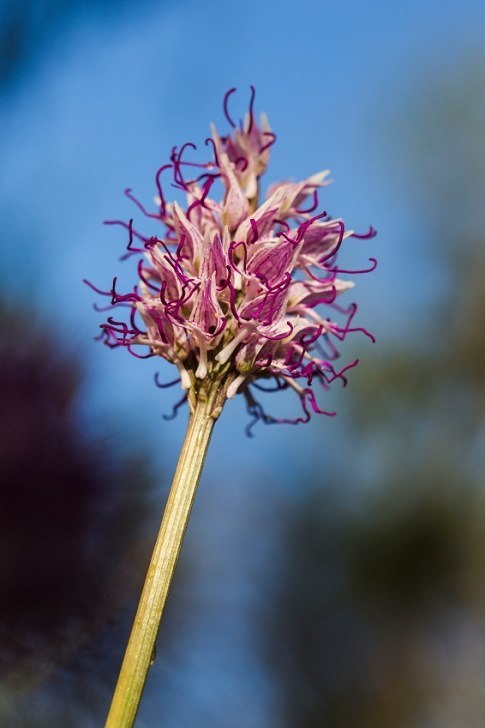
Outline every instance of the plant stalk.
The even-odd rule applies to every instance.
[[[149,668],[151,664],[160,623],[187,525],[214,424],[221,408],[214,409],[214,401],[218,396],[217,390],[215,395],[197,399],[193,406],[181,452],[148,571],[107,720],[105,728],[131,728],[134,724]]]

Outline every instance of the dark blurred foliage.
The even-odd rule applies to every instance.
[[[275,724],[295,728],[403,728],[411,726],[479,727],[485,723],[485,692],[482,685],[485,666],[485,500],[483,473],[485,386],[485,219],[482,198],[485,187],[485,107],[483,94],[476,93],[485,76],[484,68],[472,66],[422,83],[427,92],[402,113],[400,133],[404,165],[416,195],[415,214],[424,216],[432,251],[444,282],[432,310],[427,310],[417,324],[417,336],[388,351],[382,342],[353,378],[348,400],[349,452],[354,453],[331,483],[317,483],[282,527],[281,565],[272,576],[262,627],[269,667],[279,688],[280,711]]]
[[[140,587],[154,530],[149,517],[152,478],[143,451],[135,455],[133,442],[126,449],[108,438],[96,439],[83,433],[76,400],[83,388],[79,358],[67,351],[51,330],[24,313],[1,307],[0,312],[0,457],[1,464],[0,511],[0,724],[9,726],[88,725],[90,717],[97,716],[96,724],[102,723],[126,638],[131,601]],[[42,686],[44,691],[36,699],[36,688]]]
[[[134,5],[127,0],[39,0],[35,3],[30,0],[0,0],[0,92],[11,89],[20,82],[23,76],[30,71],[45,49],[57,39],[61,33],[69,29],[70,22],[87,14],[102,17],[107,13],[112,23],[117,13]],[[149,0],[142,0],[147,4]]]

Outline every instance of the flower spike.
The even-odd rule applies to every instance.
[[[333,219],[320,207],[319,192],[328,183],[326,170],[298,182],[284,181],[271,185],[261,200],[260,180],[267,167],[275,137],[264,115],[259,122],[254,112],[255,90],[251,85],[248,113],[237,123],[229,108],[235,88],[227,91],[222,106],[230,130],[223,137],[211,126],[211,137],[205,141],[208,161],[193,161],[198,149],[192,141],[171,149],[168,163],[157,168],[155,209],[152,213],[126,188],[125,193],[152,228],[149,236],[134,227],[134,219],[106,221],[123,228],[129,239],[122,260],[137,258],[137,284],[125,294],[118,292],[116,276],[109,291],[86,281],[87,285],[105,299],[100,311],[110,311],[97,339],[110,348],[125,348],[137,358],[161,357],[176,366],[178,377],[165,383],[155,374],[156,387],[163,388],[181,384],[182,395],[163,419],[172,420],[187,402],[190,412],[188,426],[106,724],[106,728],[132,728],[155,649],[157,635],[214,425],[227,399],[243,395],[250,418],[246,431],[250,437],[256,423],[297,425],[308,422],[313,414],[336,415],[319,402],[320,390],[324,392],[337,380],[346,387],[348,372],[358,364],[358,358],[346,364],[339,363],[339,343],[355,331],[375,341],[371,333],[356,322],[357,304],[340,305],[337,301],[354,283],[338,276],[364,274],[375,269],[375,258],[362,266],[343,267],[336,262],[345,239],[366,240],[375,236],[374,228],[359,234],[347,228],[342,219]],[[300,408],[294,416],[277,418],[268,413],[259,400],[259,392],[294,391]],[[174,189],[186,195],[186,202],[168,202],[163,188],[170,173]]]
[[[133,221],[109,220],[106,224],[123,226],[130,236],[123,259],[138,256],[138,287],[123,296],[115,291],[116,278],[109,293],[87,284],[102,296],[111,296],[111,307],[132,308],[128,323],[110,317],[101,327],[101,338],[109,348],[123,347],[139,358],[156,355],[176,365],[185,395],[174,411],[187,400],[192,407],[195,392],[207,381],[218,382],[226,398],[243,392],[252,420],[249,429],[257,422],[307,422],[313,412],[333,415],[318,405],[314,386],[319,383],[325,390],[336,378],[346,385],[344,373],[355,366],[358,360],[337,368],[331,363],[340,356],[335,342],[343,341],[350,332],[361,332],[373,341],[371,332],[352,323],[357,307],[353,303],[344,310],[335,300],[354,284],[337,276],[371,272],[376,266],[375,258],[369,258],[370,266],[352,270],[338,266],[336,258],[345,239],[368,240],[376,235],[373,227],[361,235],[345,228],[343,220],[330,218],[319,206],[319,190],[328,183],[326,170],[298,183],[284,181],[270,186],[264,200],[259,199],[260,179],[267,167],[272,146],[276,138],[263,115],[259,123],[254,112],[255,89],[252,85],[248,111],[244,120],[237,125],[228,107],[236,88],[227,91],[222,107],[230,130],[222,137],[212,126],[212,136],[204,141],[210,157],[205,163],[188,159],[198,148],[191,141],[172,149],[169,163],[160,166],[156,174],[157,208],[152,213],[126,188],[125,193],[147,220],[160,224],[148,238],[133,227]],[[253,396],[253,387],[267,392],[291,387],[299,397],[304,416],[279,421],[267,414]],[[162,190],[161,175],[171,171],[174,187],[186,192],[188,204],[168,203]],[[215,187],[222,188],[221,199],[211,198]],[[259,384],[273,379],[273,387]]]

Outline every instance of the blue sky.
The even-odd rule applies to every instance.
[[[240,110],[244,110],[250,82],[257,86],[257,108],[266,111],[279,137],[268,178],[300,177],[329,166],[334,182],[322,198],[326,207],[357,229],[366,229],[371,222],[379,231],[378,239],[355,250],[355,262],[364,263],[371,254],[380,259],[375,275],[359,278],[356,293],[363,309],[359,318],[382,339],[409,328],[409,307],[421,305],[421,300],[402,304],[409,276],[418,274],[412,257],[427,255],[416,212],[409,207],[410,198],[402,178],[399,139],[390,139],[389,125],[427,66],[442,66],[444,74],[478,43],[485,15],[481,2],[412,2],[397,6],[379,2],[303,2],[297,6],[249,2],[240,7],[224,2],[161,4],[126,11],[111,24],[90,15],[80,16],[61,37],[53,39],[45,58],[0,115],[1,203],[6,248],[2,265],[7,286],[24,294],[27,289],[73,342],[81,346],[91,361],[93,392],[104,398],[103,407],[131,406],[141,395],[157,401],[149,417],[157,417],[158,406],[171,397],[142,387],[148,378],[139,363],[128,361],[123,352],[102,352],[87,339],[99,322],[89,309],[93,295],[79,284],[84,275],[102,285],[120,270],[116,259],[124,240],[118,231],[101,226],[103,219],[133,214],[121,191],[128,185],[147,202],[153,196],[153,174],[172,146],[189,139],[203,143],[210,119],[222,126],[221,97],[227,88],[238,85]],[[433,283],[432,277],[422,287],[424,296]],[[275,439],[274,429],[261,437]],[[416,223],[410,237],[409,219]]]
[[[361,231],[372,223],[380,232],[377,240],[352,244],[352,260],[360,265],[373,255],[380,260],[376,273],[358,279],[354,297],[361,305],[359,321],[374,332],[382,346],[410,334],[424,306],[439,294],[439,272],[434,271],[427,241],[425,211],[415,208],[411,174],[401,172],[406,150],[400,147],[399,124],[428,70],[447,74],[484,41],[485,5],[477,0],[429,0],[400,3],[344,1],[287,3],[246,0],[243,4],[217,1],[202,3],[186,2],[131,6],[112,19],[80,14],[61,35],[52,38],[48,49],[19,89],[4,100],[0,113],[0,208],[4,238],[1,277],[5,291],[49,319],[85,359],[88,375],[82,406],[87,425],[99,430],[115,422],[122,438],[134,433],[167,473],[173,467],[185,424],[184,414],[168,426],[159,415],[170,410],[175,393],[156,390],[152,380],[154,365],[132,359],[123,351],[110,351],[92,342],[99,320],[91,307],[94,295],[80,283],[84,276],[103,287],[121,270],[117,259],[125,242],[122,232],[102,226],[104,218],[129,217],[133,211],[121,193],[129,186],[148,203],[154,194],[153,175],[173,145],[189,140],[203,144],[210,120],[223,127],[221,103],[225,90],[236,85],[240,91],[235,105],[244,111],[250,83],[257,87],[256,110],[267,112],[278,139],[267,180],[302,177],[330,167],[334,183],[321,198],[327,209]],[[305,468],[331,469],[332,458],[341,451],[342,424],[334,420],[314,421],[306,427],[260,427],[254,440],[244,438],[245,415],[241,401],[230,405],[216,431],[204,478],[208,490],[225,488],[226,513],[254,518],[251,503],[258,497],[268,503],[282,484],[283,500],[291,501]],[[264,700],[252,720],[243,727],[264,725]],[[355,338],[352,344],[365,365],[366,339]],[[196,507],[195,520],[207,514],[207,506]],[[346,391],[334,395],[337,408]],[[128,280],[132,272],[128,261],[124,275]],[[171,377],[167,366],[162,366],[162,376]],[[232,474],[221,486],[221,473]],[[288,399],[289,410],[298,404]],[[270,518],[268,504],[262,510]]]

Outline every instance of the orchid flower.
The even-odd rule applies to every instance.
[[[337,379],[346,384],[346,372],[358,363],[358,359],[338,366],[339,345],[351,332],[360,332],[374,341],[372,334],[354,323],[357,307],[353,302],[342,307],[337,300],[355,284],[345,276],[373,271],[377,261],[370,257],[368,267],[351,271],[341,269],[336,261],[344,240],[374,237],[374,229],[360,235],[347,227],[341,218],[333,218],[319,206],[319,193],[329,182],[327,169],[299,182],[284,181],[273,184],[261,196],[261,177],[266,170],[276,137],[263,115],[259,124],[254,113],[254,87],[245,119],[236,124],[229,107],[234,88],[225,95],[223,107],[229,130],[221,136],[213,125],[207,143],[209,161],[197,161],[194,143],[172,148],[169,162],[157,170],[155,209],[149,212],[129,189],[125,191],[151,225],[147,235],[129,222],[113,220],[107,224],[122,225],[129,235],[125,259],[137,258],[137,283],[130,292],[119,293],[115,277],[110,290],[103,291],[86,281],[94,290],[110,299],[107,309],[119,309],[122,315],[109,315],[99,337],[109,348],[123,347],[139,358],[160,357],[175,365],[183,394],[174,411],[187,401],[191,413],[185,441],[107,724],[109,728],[133,725],[168,591],[212,430],[226,400],[242,393],[250,413],[249,434],[255,422],[307,423],[312,412],[333,415],[319,404],[320,395]],[[301,403],[301,413],[292,418],[277,419],[266,413],[257,399],[257,390],[276,391],[292,389]],[[165,198],[164,185],[169,173],[174,187],[186,198],[185,205]]]

